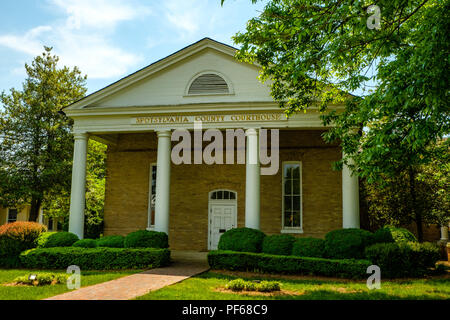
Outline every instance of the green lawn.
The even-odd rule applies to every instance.
[[[158,290],[137,298],[141,300],[156,300],[160,299],[175,300],[214,300],[253,299],[316,299],[320,300],[331,299],[425,299],[450,299],[450,278],[440,277],[442,278],[406,280],[386,281],[381,281],[381,289],[377,290],[369,290],[366,285],[366,281],[332,280],[294,280],[258,277],[253,279],[279,281],[281,284],[281,289],[290,292],[290,295],[274,296],[250,295],[246,295],[222,292],[216,292],[217,288],[224,287],[226,283],[236,277],[222,274],[215,272],[207,272],[173,285]]]
[[[63,293],[68,291],[66,284],[62,284],[36,287],[28,286],[4,286],[4,284],[11,283],[18,276],[28,275],[33,272],[32,270],[16,269],[7,270],[3,269],[0,269],[0,300],[37,300],[46,298]],[[97,284],[139,272],[141,270],[122,270],[118,271],[82,271],[81,276],[81,287]],[[43,270],[38,270],[42,272],[61,273],[65,273],[65,271]]]

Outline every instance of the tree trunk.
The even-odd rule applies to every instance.
[[[32,195],[31,205],[29,217],[29,221],[33,222],[37,222],[38,216],[39,218],[39,213],[42,202],[42,199],[43,198]]]
[[[423,227],[422,229],[423,223],[422,214],[421,210],[422,206],[419,204],[417,202],[416,185],[415,180],[416,176],[413,168],[411,166],[409,169],[410,191],[410,193],[412,201],[412,204],[411,209],[414,215],[417,229],[417,234],[419,242],[423,242]]]

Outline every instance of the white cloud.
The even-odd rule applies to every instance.
[[[83,73],[87,73],[88,77],[94,79],[102,79],[120,76],[128,72],[130,68],[134,66],[141,61],[141,57],[133,53],[129,53],[122,49],[109,44],[101,35],[91,34],[93,35],[70,33],[58,34],[59,44],[56,53],[59,57],[62,65],[78,66]]]
[[[59,56],[62,65],[77,66],[92,79],[102,79],[122,76],[142,60],[141,56],[129,52],[111,43],[110,38],[115,28],[119,23],[143,17],[150,13],[148,8],[136,5],[132,1],[122,2],[115,0],[47,0],[51,5],[62,11],[64,18],[53,22],[49,25],[36,27],[21,35],[8,34],[0,36],[0,44],[17,51],[33,56],[40,54],[43,50],[44,45],[53,46],[55,54]]]
[[[188,1],[166,0],[163,7],[164,15],[171,28],[175,30],[178,34],[184,38],[190,38],[196,34],[197,32],[201,30],[202,25],[209,21],[208,17],[211,11],[210,3],[204,0]]]
[[[42,45],[38,39],[45,33],[51,32],[52,27],[48,26],[40,26],[27,31],[23,36],[7,35],[0,35],[0,44],[7,47],[30,55],[38,55],[42,50]]]
[[[201,19],[199,7],[201,1],[198,2],[196,7],[191,3],[187,1],[183,2],[179,2],[171,0],[165,2],[166,13],[166,17],[171,24],[182,33],[190,34],[194,33],[198,30]]]
[[[221,6],[219,0],[165,0],[163,5],[153,9],[166,19],[161,22],[164,27],[161,31],[161,33],[171,34],[169,37],[160,37],[165,43],[170,42],[174,38],[178,38],[177,41],[181,40],[185,43],[196,41],[206,36],[215,38],[220,41],[229,42],[231,37],[238,31],[237,27],[241,24],[240,28],[243,29],[247,20],[253,16],[257,15],[256,8],[260,9],[265,0],[254,5],[248,0],[247,4],[237,1],[225,1],[225,5]],[[157,42],[150,36],[147,42],[150,48]]]
[[[101,28],[113,28],[120,22],[134,19],[139,16],[145,15],[150,12],[148,8],[136,5],[135,5],[129,1],[124,3],[123,1],[111,0],[49,0],[49,2],[53,4],[65,12],[68,17],[66,22],[68,28],[79,29],[84,27]]]

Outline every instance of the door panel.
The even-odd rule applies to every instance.
[[[236,211],[236,204],[235,203],[231,204],[211,204],[210,230],[210,242],[209,246],[211,250],[216,250],[221,235],[225,232],[229,230],[234,227]]]

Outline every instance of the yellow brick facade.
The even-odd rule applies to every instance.
[[[29,216],[30,206],[26,206],[19,208],[19,209],[17,217],[17,221],[28,221]],[[0,225],[7,223],[8,215],[8,208],[0,206]]]
[[[268,234],[280,234],[282,222],[282,161],[302,161],[303,217],[303,233],[295,236],[306,236],[323,237],[327,232],[342,227],[341,172],[332,170],[331,165],[342,156],[339,147],[325,144],[321,138],[322,131],[290,130],[280,131],[280,168],[277,174],[272,176],[261,176],[261,230]],[[171,248],[183,250],[208,250],[208,202],[209,192],[216,189],[228,189],[237,192],[237,218],[239,228],[245,225],[245,165],[234,164],[212,165],[177,165],[171,164],[170,221],[169,239]],[[147,227],[150,164],[156,163],[157,153],[157,138],[155,132],[141,134],[120,134],[117,145],[109,147],[107,155],[107,176],[105,202],[105,234],[124,234]]]

